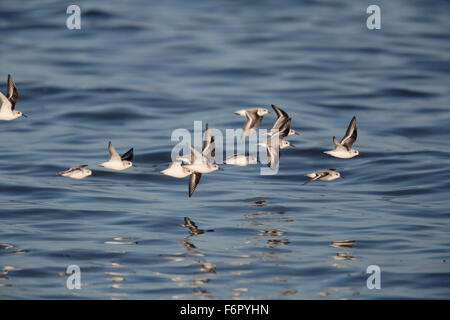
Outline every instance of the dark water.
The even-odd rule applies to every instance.
[[[0,298],[177,299],[270,298],[307,299],[450,298],[450,202],[449,198],[450,98],[450,6],[447,1],[376,1],[381,8],[381,30],[366,29],[367,3],[359,1],[307,1],[168,1],[78,1],[82,11],[82,30],[66,29],[66,5],[58,1],[0,2],[0,80],[3,93],[8,72],[14,76],[21,96],[17,107],[30,117],[1,123],[0,192]],[[179,128],[193,129],[193,120],[202,120],[221,130],[242,127],[243,119],[233,114],[234,110],[258,106],[270,107],[271,102],[280,106],[292,116],[292,126],[302,134],[288,138],[297,147],[283,150],[279,174],[261,177],[258,165],[243,168],[227,166],[224,171],[205,175],[192,198],[187,197],[187,180],[162,176],[154,165],[170,160],[172,130]],[[342,136],[353,114],[357,116],[359,135],[355,146],[363,155],[349,160],[334,159],[321,152],[332,147],[331,136]],[[109,139],[121,153],[134,146],[136,167],[123,172],[111,172],[96,165],[106,160]],[[346,179],[303,185],[305,172],[331,167],[340,170]],[[57,171],[83,163],[97,171],[97,176],[78,181],[54,176]],[[67,290],[65,270],[70,264],[81,267],[82,290]],[[366,269],[370,264],[381,267],[381,290],[368,290]],[[190,236],[188,228],[182,227],[184,217],[189,217],[201,228],[215,231]],[[270,129],[275,116],[265,116],[261,127]],[[332,246],[333,241],[354,240],[350,246]]]

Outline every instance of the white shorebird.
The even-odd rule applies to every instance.
[[[247,166],[250,164],[258,163],[257,162],[257,158],[254,156],[247,155],[243,154],[236,154],[226,158],[224,161],[224,163],[230,165],[243,166]]]
[[[92,175],[92,171],[90,169],[84,168],[88,166],[86,165],[82,165],[78,166],[75,166],[60,172],[55,175],[60,176],[68,177],[74,179],[82,179],[90,175]]]
[[[343,178],[339,172],[338,172],[334,169],[323,169],[325,170],[321,170],[304,175],[311,178],[311,179],[303,184],[304,185],[305,185],[317,180],[327,181],[331,181],[336,179],[339,178]]]
[[[271,105],[277,115],[277,118],[271,130],[267,132],[267,135],[271,135],[276,132],[277,129],[280,133],[280,137],[283,138],[294,134],[298,135],[298,134],[295,130],[291,129],[291,119],[287,113],[276,105],[273,104]]]
[[[259,126],[262,120],[264,115],[269,113],[268,109],[262,108],[252,108],[248,109],[243,109],[235,111],[234,113],[241,116],[245,116],[246,118],[246,122],[243,128],[242,137],[249,136],[253,134]]]
[[[130,161],[133,159],[133,148],[132,148],[121,156],[112,145],[111,141],[108,144],[109,157],[110,156],[108,161],[100,164],[98,165],[109,169],[116,170],[124,170],[132,166],[136,166]]]
[[[199,152],[190,146],[189,144],[187,145],[190,151],[189,154],[175,157],[178,161],[171,162],[168,169],[161,171],[163,174],[177,178],[183,178],[189,175],[189,197],[192,196],[199,183],[203,173],[209,173],[217,170],[221,170],[218,165],[209,163],[215,154],[215,142],[212,133],[208,124],[206,124],[206,130],[203,141],[202,152]],[[182,165],[182,163],[186,163],[186,165]]]
[[[353,145],[357,138],[357,134],[356,117],[354,116],[351,121],[348,127],[345,135],[339,143],[335,136],[333,137],[333,141],[335,149],[323,152],[337,158],[341,158],[345,159],[352,158],[359,155],[359,151],[352,148],[352,144]]]
[[[10,74],[8,74],[7,89],[7,97],[2,93],[0,91],[0,120],[10,121],[18,118],[23,116],[28,117],[20,111],[15,110],[15,105],[18,100],[18,92],[15,84]]]

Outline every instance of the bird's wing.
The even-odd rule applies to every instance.
[[[184,219],[185,224],[184,225],[190,229],[198,229],[198,227],[196,225],[190,218],[186,217]]]
[[[8,100],[11,102],[12,106],[12,110],[14,110],[14,107],[16,103],[18,100],[18,91],[15,84],[13,79],[9,73],[8,75],[7,96]]]
[[[288,119],[284,119],[283,123],[281,125],[278,129],[280,133],[280,139],[282,139],[287,136],[288,136],[291,128],[291,118],[286,118]]]
[[[347,147],[339,143],[339,142],[336,137],[333,137],[333,141],[335,150],[347,150]]]
[[[0,111],[5,112],[9,112],[5,109],[9,109],[10,112],[12,109],[12,105],[10,101],[0,92]]]
[[[201,173],[194,172],[190,175],[189,180],[189,197],[191,197],[198,185],[201,178]]]
[[[333,143],[335,147],[341,146],[340,145],[340,144],[336,137],[334,135],[333,137]]]
[[[251,129],[257,129],[259,126],[262,120],[262,117],[257,115],[257,110],[253,111],[251,111],[246,113],[246,117],[247,121],[246,122],[243,129],[243,132],[247,132]]]
[[[131,161],[133,159],[134,153],[134,149],[132,148],[129,150],[121,156],[121,159],[124,160]]]
[[[344,145],[349,151],[357,138],[357,134],[356,117],[354,116],[351,121],[348,127],[345,135],[341,141],[340,144]]]
[[[280,156],[279,147],[280,146],[276,147],[272,145],[271,140],[269,140],[268,139],[267,146],[268,166],[273,170],[275,170],[277,168],[279,161]],[[272,138],[273,140],[273,135]]]
[[[109,156],[110,156],[109,160],[111,161],[118,160],[122,160],[121,156],[120,155],[112,145],[111,141],[109,141],[108,146]]]
[[[277,115],[277,119],[282,118],[280,117],[289,118],[289,115],[283,110],[277,106],[273,104],[271,105],[274,110],[275,111]]]

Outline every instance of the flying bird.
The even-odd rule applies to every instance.
[[[266,134],[271,135],[276,132],[277,129],[280,133],[280,137],[281,139],[287,136],[289,136],[295,134],[299,135],[298,134],[295,130],[291,129],[291,119],[287,113],[276,105],[273,104],[271,105],[277,115],[277,118],[272,128],[272,129]]]
[[[206,129],[205,136],[203,141],[202,152],[199,152],[193,148],[189,144],[188,146],[190,150],[190,158],[188,164],[182,167],[192,172],[189,178],[188,192],[189,190],[189,197],[191,197],[196,189],[200,181],[201,177],[203,173],[209,173],[217,170],[221,170],[217,164],[210,164],[211,158],[215,153],[215,141],[208,124],[206,124]]]
[[[9,73],[8,75],[7,86],[7,96],[0,92],[0,120],[10,121],[16,119],[20,117],[28,117],[20,111],[15,110],[15,106],[18,100],[18,91],[13,79]]]
[[[137,167],[132,163],[133,155],[133,148],[132,148],[122,155],[120,155],[112,145],[111,140],[108,144],[109,158],[109,160],[98,165],[109,169],[116,170],[120,170],[118,171],[124,170],[132,166]]]
[[[338,172],[334,169],[323,169],[325,170],[321,170],[304,175],[310,178],[312,178],[311,179],[303,184],[304,185],[308,184],[317,180],[327,181],[331,181],[339,178],[343,178],[343,176]]]
[[[345,135],[339,143],[335,136],[334,138],[333,136],[334,150],[324,151],[324,153],[328,154],[334,157],[339,158],[345,159],[352,158],[359,155],[359,151],[352,148],[352,144],[353,145],[357,138],[357,132],[356,117],[354,116],[351,121],[348,127]]]
[[[74,179],[82,179],[90,175],[92,175],[92,171],[91,170],[86,168],[88,166],[86,165],[78,165],[80,166],[75,166],[60,172],[55,175],[57,176],[61,176],[68,177]]]

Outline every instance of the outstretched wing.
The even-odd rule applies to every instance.
[[[191,197],[198,185],[201,178],[202,173],[199,173],[195,172],[191,174],[189,178],[189,197]]]
[[[0,111],[6,112],[10,112],[5,109],[5,108],[9,108],[11,111],[13,107],[11,103],[8,98],[4,96],[3,93],[0,92]]]
[[[280,132],[280,137],[281,139],[288,135],[291,128],[291,119],[287,113],[283,110],[275,105],[271,104],[272,108],[273,108],[277,115],[277,118],[273,126],[271,131],[275,130],[273,129],[278,129]]]
[[[132,147],[130,150],[129,150],[121,156],[121,159],[124,160],[131,161],[133,159],[134,153],[133,154],[134,150]]]
[[[188,217],[184,217],[184,222],[185,222],[184,226],[188,227],[190,229],[198,229],[198,228],[194,222],[189,218]]]
[[[277,115],[277,119],[282,118],[280,117],[289,118],[289,115],[283,110],[277,106],[273,104],[271,105],[274,110],[275,111]]]
[[[280,139],[282,139],[287,136],[288,136],[291,129],[291,118],[286,118],[279,129],[280,135]]]
[[[357,134],[356,117],[354,116],[351,121],[348,127],[345,135],[341,141],[340,144],[345,146],[349,151],[357,138]]]
[[[122,159],[120,155],[112,145],[111,141],[109,141],[108,146],[109,156],[110,156],[109,160],[112,161],[118,160],[122,160]]]
[[[13,79],[11,75],[9,73],[8,76],[7,93],[7,97],[10,102],[11,102],[12,106],[12,110],[14,110],[15,105],[18,100],[18,91],[15,84]]]
[[[243,136],[251,135],[250,134],[253,128],[256,130],[259,126],[262,120],[262,117],[257,114],[257,110],[253,110],[255,111],[247,111],[246,116],[246,122],[243,129]]]

